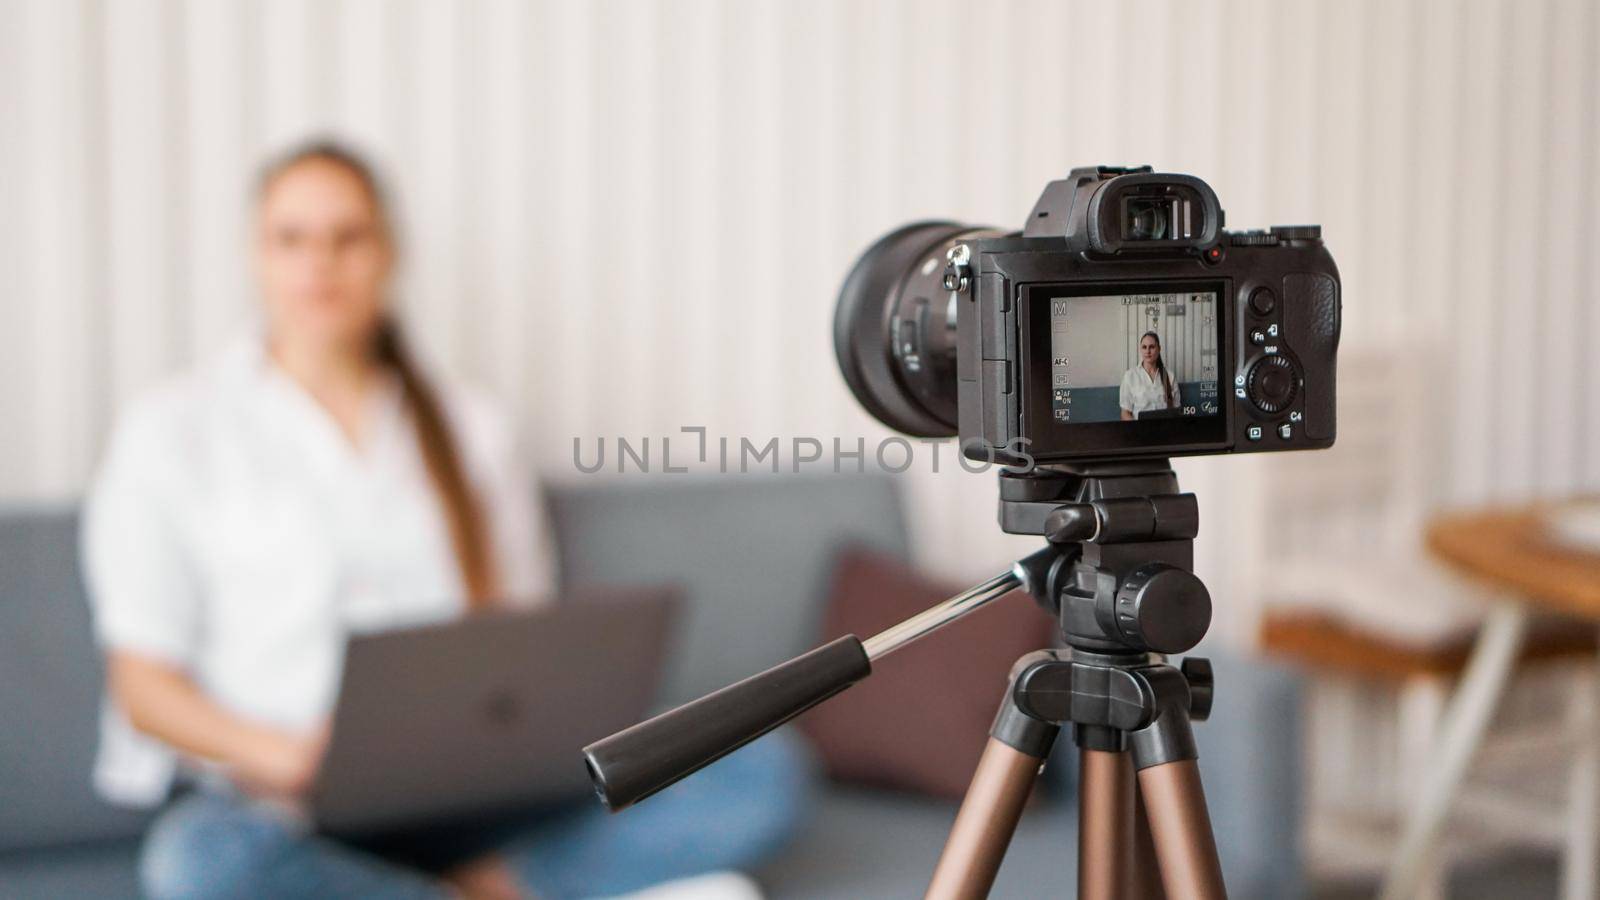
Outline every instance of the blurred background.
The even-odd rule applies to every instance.
[[[1429,736],[1461,668],[1380,677],[1262,645],[1271,611],[1313,609],[1367,635],[1422,647],[1469,638],[1494,592],[1456,580],[1422,551],[1423,530],[1437,512],[1569,497],[1600,487],[1600,374],[1588,342],[1600,327],[1594,235],[1600,227],[1600,10],[1581,0],[1478,2],[804,2],[576,2],[0,0],[0,471],[0,501],[16,506],[70,502],[82,492],[121,404],[238,331],[253,312],[248,247],[251,176],[264,156],[311,135],[336,135],[375,155],[397,190],[407,262],[401,306],[414,342],[432,364],[484,385],[517,410],[532,465],[552,485],[588,480],[573,467],[573,439],[659,436],[702,425],[715,437],[791,438],[875,442],[889,434],[854,403],[834,366],[830,327],[836,290],[855,257],[880,234],[910,219],[947,218],[1016,228],[1044,185],[1077,164],[1143,164],[1201,176],[1216,189],[1232,228],[1319,222],[1344,278],[1340,448],[1291,460],[1251,457],[1179,461],[1181,483],[1202,502],[1197,568],[1218,601],[1213,642],[1249,661],[1265,654],[1303,696],[1308,864],[1321,884],[1360,883],[1382,869],[1404,785],[1403,746]],[[997,533],[993,476],[963,473],[948,447],[938,475],[920,461],[900,481],[912,561],[929,575],[959,583],[985,577],[1034,544]],[[1527,817],[1545,838],[1489,842],[1549,863],[1562,849],[1570,816],[1555,802]],[[1576,661],[1507,701],[1513,711],[1588,681]],[[1570,758],[1555,753],[1532,774],[1566,776]],[[1337,800],[1374,796],[1351,817]]]

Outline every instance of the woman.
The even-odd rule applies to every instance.
[[[1148,331],[1141,336],[1139,343],[1139,364],[1127,370],[1122,378],[1119,399],[1122,420],[1129,421],[1137,419],[1141,413],[1153,410],[1178,408],[1180,402],[1178,385],[1166,368],[1161,356],[1160,339],[1154,331]]]
[[[785,740],[760,742],[626,816],[608,818],[594,802],[360,848],[314,836],[284,812],[312,781],[322,751],[348,633],[449,619],[509,598],[523,601],[548,594],[553,584],[546,538],[505,419],[482,398],[423,376],[405,352],[387,298],[395,257],[394,230],[375,176],[359,158],[335,145],[313,145],[269,166],[259,186],[256,251],[265,325],[207,366],[155,392],[124,414],[88,501],[84,538],[97,635],[107,655],[108,706],[96,779],[113,799],[154,805],[167,797],[176,772],[189,773],[195,786],[161,811],[142,850],[141,877],[152,896],[561,896],[629,891],[663,879],[755,863],[792,829],[801,783],[800,763]]]

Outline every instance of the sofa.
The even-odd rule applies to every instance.
[[[818,632],[834,553],[851,541],[905,558],[909,543],[898,479],[887,476],[662,476],[632,479],[586,479],[545,489],[563,577],[568,584],[675,583],[687,597],[663,689],[665,704],[690,699],[801,652],[825,638]],[[0,898],[136,897],[136,857],[147,815],[108,806],[94,796],[89,781],[102,677],[78,569],[75,509],[29,507],[0,511]],[[1200,726],[1201,764],[1231,896],[1285,898],[1303,893],[1299,860],[1298,687],[1291,675],[1214,651],[1218,697],[1211,721]],[[884,898],[920,896],[956,809],[949,801],[843,785],[819,784],[814,814],[783,856],[755,875],[772,898]],[[1069,778],[1053,777],[1052,791],[1025,814],[994,889],[995,897],[1072,896],[1075,882],[1076,823]],[[1065,740],[1054,770],[1070,770],[1071,751]]]

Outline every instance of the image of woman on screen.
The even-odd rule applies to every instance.
[[[1122,421],[1136,420],[1145,411],[1177,408],[1180,402],[1178,385],[1165,366],[1161,354],[1160,339],[1154,331],[1147,331],[1141,337],[1139,343],[1139,364],[1126,371],[1121,382],[1119,400]]]

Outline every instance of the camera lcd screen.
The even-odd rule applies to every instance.
[[[1219,395],[1219,366],[1224,380],[1232,378],[1231,309],[1223,300],[1232,294],[1228,281],[1207,281],[1029,284],[1019,290],[1024,376],[1019,382],[1024,429],[1033,456],[1048,459],[1143,454],[1153,456],[1226,449],[1233,406]],[[1153,372],[1144,366],[1144,336],[1154,331],[1161,365]]]
[[[1221,410],[1218,389],[1218,293],[1212,289],[1164,293],[1145,293],[1050,297],[1048,301],[1051,368],[1050,416],[1060,425],[1216,416]]]

